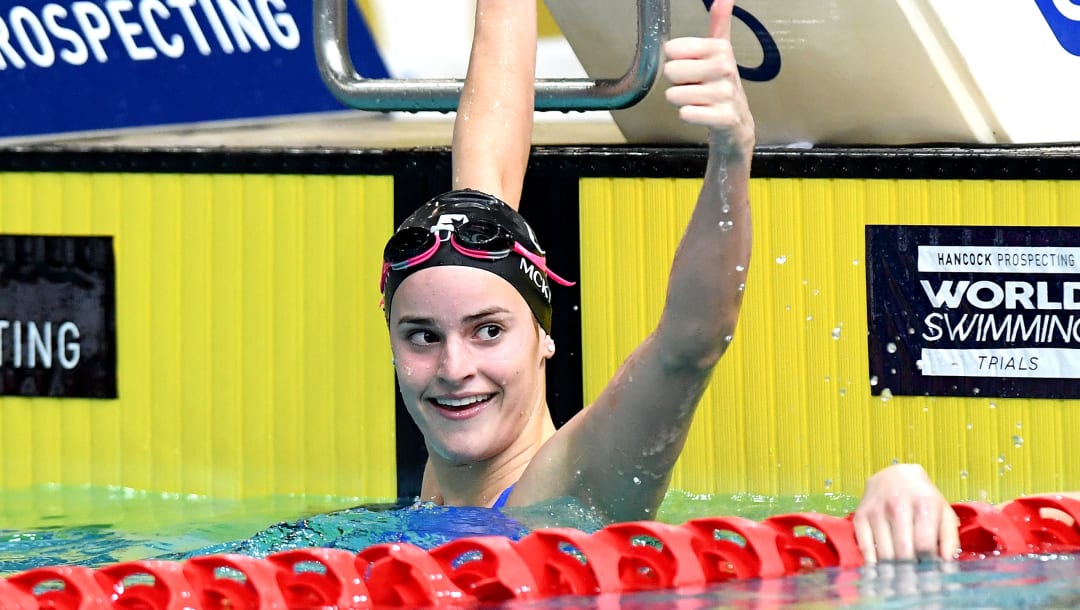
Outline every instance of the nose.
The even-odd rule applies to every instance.
[[[476,371],[475,355],[465,341],[456,337],[446,338],[439,365],[438,375],[447,385],[459,386],[472,377]]]

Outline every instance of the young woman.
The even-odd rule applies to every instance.
[[[517,210],[531,144],[536,44],[536,0],[478,0],[470,63],[455,123],[453,146],[453,190],[428,202],[406,220],[386,245],[381,289],[398,379],[405,404],[424,437],[429,456],[420,497],[440,504],[464,506],[520,506],[570,495],[613,521],[651,519],[663,498],[701,396],[735,329],[750,255],[751,228],[748,188],[755,133],[730,41],[732,0],[715,0],[710,11],[710,37],[673,39],[665,45],[667,96],[684,121],[709,129],[708,165],[698,200],[673,262],[663,312],[655,330],[629,356],[595,402],[556,431],[547,407],[545,364],[556,350],[551,333],[551,283],[567,283],[547,266],[535,235]],[[937,540],[938,523],[950,513],[935,486],[914,487],[917,472],[893,467],[869,482],[867,494],[855,520],[866,559],[908,559],[931,548],[951,556],[949,539]],[[926,511],[935,512],[939,520],[913,522]]]
[[[755,132],[729,40],[732,0],[717,0],[711,10],[710,38],[684,38],[667,42],[664,74],[672,85],[666,95],[685,121],[709,128],[709,159],[701,194],[673,263],[665,308],[657,328],[629,357],[595,402],[556,431],[546,405],[545,365],[556,349],[550,330],[551,283],[563,281],[545,265],[543,253],[527,224],[516,212],[531,144],[536,43],[536,0],[479,0],[470,63],[453,133],[453,191],[429,202],[410,217],[389,241],[385,253],[383,296],[393,354],[404,402],[424,436],[429,455],[422,485],[421,498],[449,505],[523,505],[571,495],[616,521],[650,518],[662,500],[701,395],[735,328],[750,252],[751,235],[748,184]]]

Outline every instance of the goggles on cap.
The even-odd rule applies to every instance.
[[[397,232],[388,241],[384,251],[379,290],[385,292],[386,279],[391,271],[403,271],[423,263],[432,258],[443,243],[448,243],[460,254],[477,260],[498,260],[515,253],[532,263],[554,281],[562,286],[573,286],[574,282],[563,279],[547,268],[545,255],[531,252],[519,243],[506,229],[495,223],[483,220],[473,220],[453,227],[439,226],[429,230],[421,227],[408,227]]]

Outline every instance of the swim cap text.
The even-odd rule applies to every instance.
[[[551,294],[546,275],[543,271],[524,258],[520,259],[519,269],[528,276],[533,283],[541,292],[547,300],[551,300]]]

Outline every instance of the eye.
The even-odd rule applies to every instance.
[[[502,334],[503,330],[501,327],[495,324],[486,324],[478,328],[477,335],[481,340],[493,340],[497,338]]]
[[[408,340],[413,344],[419,346],[427,346],[438,342],[439,338],[435,333],[429,330],[415,330],[407,334]]]

